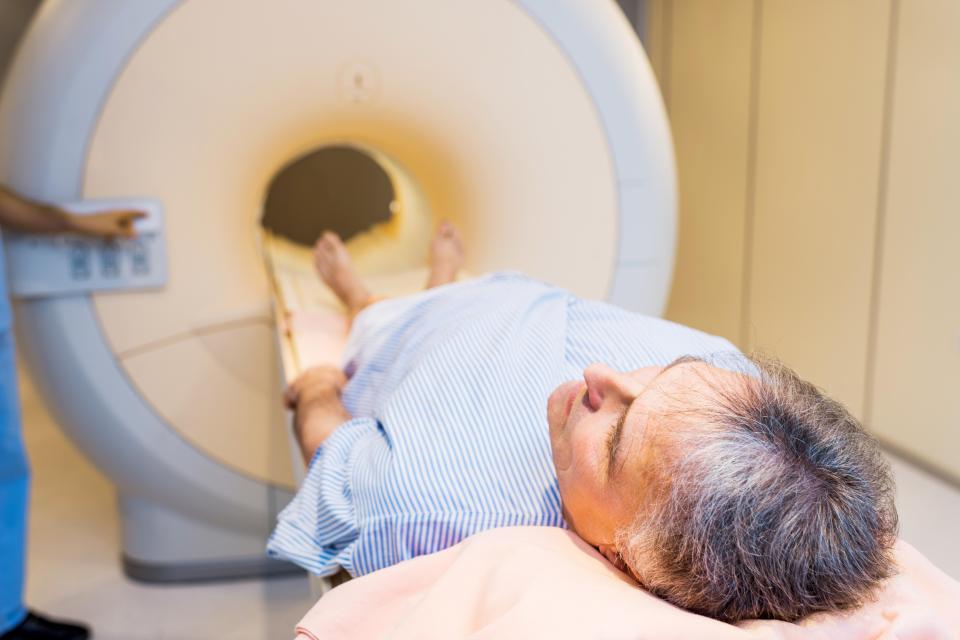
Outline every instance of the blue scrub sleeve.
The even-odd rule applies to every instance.
[[[29,469],[21,432],[21,420],[15,363],[13,339],[9,325],[0,328],[0,634],[17,625],[27,615],[22,600],[25,565],[25,547],[27,523]],[[7,307],[5,298],[0,301],[0,307]]]

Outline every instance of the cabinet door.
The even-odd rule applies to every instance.
[[[765,0],[761,5],[756,147],[746,326],[748,346],[767,349],[849,407],[855,414],[862,415],[867,355],[886,78],[890,2],[876,0]]]
[[[899,5],[889,166],[883,232],[873,383],[869,399],[869,424],[887,443],[960,480],[960,250],[960,98],[960,4],[954,0],[912,0]]]
[[[675,321],[739,341],[741,326],[745,217],[747,196],[754,1],[750,0],[686,0],[671,3],[663,24],[670,28],[665,40],[669,47],[664,72],[668,74],[669,106],[678,164],[679,205],[679,227],[676,268],[667,317]]]

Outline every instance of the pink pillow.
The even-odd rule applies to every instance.
[[[348,582],[327,593],[297,625],[298,640],[327,640],[335,638],[546,638],[716,639],[769,640],[818,639],[829,640],[960,639],[960,584],[942,573],[907,543],[899,542],[895,553],[902,573],[887,582],[877,601],[857,611],[813,616],[796,624],[773,621],[750,621],[734,626],[679,609],[638,588],[634,582],[573,533],[562,529],[545,527],[511,527],[482,532],[445,551],[417,558]]]

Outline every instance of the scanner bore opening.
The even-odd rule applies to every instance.
[[[396,208],[396,195],[393,183],[387,171],[373,155],[361,149],[346,144],[321,147],[304,155],[285,166],[274,176],[269,185],[263,207],[261,226],[268,231],[304,246],[312,246],[321,233],[327,230],[337,232],[345,242],[379,224],[389,222]]]

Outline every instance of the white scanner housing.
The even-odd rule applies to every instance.
[[[0,180],[32,198],[65,203],[107,199],[142,201],[155,208],[149,231],[158,264],[149,283],[106,288],[67,282],[56,286],[29,255],[10,274],[21,346],[40,390],[69,436],[118,488],[122,518],[124,566],[130,575],[151,581],[254,575],[289,568],[264,558],[264,544],[278,513],[295,490],[279,392],[270,292],[259,247],[261,207],[272,176],[294,159],[326,145],[355,145],[385,159],[436,217],[450,218],[466,237],[469,272],[516,269],[588,296],[651,314],[662,313],[671,279],[675,233],[675,172],[667,120],[653,74],[629,24],[611,0],[142,0],[48,0],[39,10],[16,57],[0,102]]]

